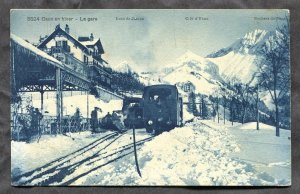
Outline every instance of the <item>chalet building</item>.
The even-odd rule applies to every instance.
[[[182,86],[180,86],[183,91],[185,92],[192,93],[190,92],[195,92],[195,88],[194,84],[189,81],[187,82],[180,85]]]
[[[81,36],[77,38],[77,39],[70,34],[70,29],[68,25],[66,25],[64,30],[57,24],[53,33],[40,39],[40,43],[37,47],[41,50],[54,57],[61,62],[67,67],[87,77],[95,83],[95,84],[110,87],[111,83],[111,68],[107,67],[107,62],[102,59],[101,55],[105,53],[102,45],[100,39],[96,39],[92,33],[88,36]]]

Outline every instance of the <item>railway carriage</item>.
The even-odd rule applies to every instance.
[[[141,105],[142,98],[134,97],[130,97],[132,98],[128,98],[124,99],[123,104],[122,111],[125,116],[126,114],[126,118],[124,120],[124,125],[129,128],[130,127],[135,126],[135,128],[142,128],[144,127],[143,116],[143,108]]]

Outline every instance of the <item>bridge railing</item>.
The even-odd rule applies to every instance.
[[[53,116],[44,115],[39,121],[35,122],[30,114],[26,113],[17,113],[12,117],[11,124],[11,139],[17,141],[25,141],[29,139],[34,139],[42,135],[49,134],[51,135],[79,132],[90,130],[90,119],[82,117],[66,116],[63,117],[59,128],[57,121],[57,117]]]
[[[88,77],[88,68],[87,64],[85,64],[79,60],[75,58],[75,57],[68,53],[64,53],[66,60],[65,60],[67,67],[76,72],[79,73],[86,78]]]

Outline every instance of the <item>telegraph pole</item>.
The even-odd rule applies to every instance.
[[[87,117],[86,115],[87,121],[87,130],[89,130],[89,123],[90,125],[89,120],[89,93],[87,90]]]

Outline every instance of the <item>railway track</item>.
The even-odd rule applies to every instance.
[[[44,173],[45,174],[69,161],[86,153],[91,150],[95,149],[96,147],[100,146],[108,140],[117,136],[118,136],[118,132],[115,132],[108,134],[99,138],[91,143],[71,153],[59,158],[52,161],[42,166],[25,173],[15,177],[13,177],[14,182],[20,182],[20,180],[22,180],[21,182],[27,182],[31,180],[35,177],[39,176]]]
[[[126,144],[110,150],[106,150],[107,146],[108,147],[121,138],[126,134],[111,133],[96,140],[90,144],[78,150],[60,158],[59,158],[40,167],[13,178],[14,182],[20,185],[48,185],[52,184],[63,185],[68,185],[95,170],[102,168],[102,167],[130,154],[133,152],[133,143]],[[71,176],[79,167],[84,167],[87,171],[75,176]],[[137,145],[140,146],[147,141],[149,141],[154,137],[149,137],[136,142]]]

